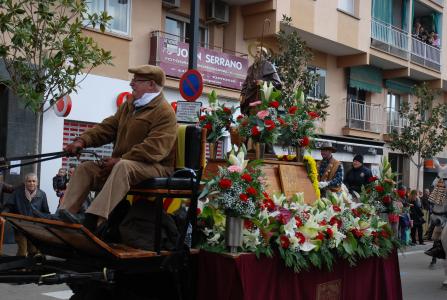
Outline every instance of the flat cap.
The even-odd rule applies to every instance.
[[[144,78],[148,80],[153,80],[160,86],[164,86],[165,82],[165,77],[166,79],[165,73],[160,67],[152,65],[141,65],[139,66],[133,67],[128,69],[128,72],[137,75],[141,78]]]

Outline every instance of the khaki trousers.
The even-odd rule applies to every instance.
[[[22,257],[29,256],[33,256],[38,253],[37,249],[26,237],[16,230],[14,232],[14,237],[18,247],[17,251],[16,256],[24,256]]]
[[[173,168],[170,170],[158,163],[150,164],[129,160],[121,159],[113,168],[108,177],[101,174],[101,168],[94,162],[85,162],[78,166],[68,185],[61,208],[69,211],[72,213],[78,213],[90,190],[98,190],[103,187],[86,212],[102,217],[107,219],[110,213],[121,200],[125,197],[131,186],[153,177],[164,177],[169,175]]]

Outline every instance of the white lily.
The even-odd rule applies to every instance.
[[[289,236],[295,236],[295,229],[297,228],[295,219],[294,218],[290,218],[289,222],[286,224],[285,224],[283,228],[284,228],[285,233]]]
[[[312,250],[317,246],[315,245],[310,242],[307,241],[305,242],[301,245],[300,244],[300,249],[305,252],[308,252]]]
[[[219,243],[220,235],[221,234],[217,233],[212,237],[207,239],[207,241],[210,243],[208,244],[214,245]]]
[[[254,249],[260,244],[261,244],[259,237],[260,234],[259,229],[257,229],[252,232],[244,228],[242,233],[243,235],[243,243],[247,248]]]
[[[271,83],[272,82],[264,82],[262,89],[262,90],[264,94],[264,96],[266,100],[270,100],[270,97],[274,87],[273,86]]]
[[[274,194],[272,199],[275,204],[279,206],[282,206],[282,204],[286,199],[285,195],[283,194]]]
[[[234,165],[239,166],[243,169],[245,169],[248,163],[248,160],[245,160],[245,154],[242,148],[237,152],[237,156],[235,153],[233,148],[231,151],[229,157],[229,159],[228,159],[231,165]]]

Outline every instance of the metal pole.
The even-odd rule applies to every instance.
[[[190,18],[190,22],[189,45],[189,58],[188,69],[197,69],[197,58],[199,38],[199,16],[200,0],[191,0]]]

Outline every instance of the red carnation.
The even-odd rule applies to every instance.
[[[351,210],[354,216],[356,217],[360,217],[361,216],[360,212],[356,209],[353,209]]]
[[[363,232],[360,230],[356,228],[354,228],[353,230],[352,228],[352,233],[353,233],[355,237],[360,238],[363,236]]]
[[[333,205],[333,210],[336,212],[341,212],[341,208],[339,206],[335,205]]]
[[[238,122],[239,121],[244,118],[244,115],[240,115],[238,116],[237,117]]]
[[[303,244],[305,241],[306,240],[304,235],[300,232],[296,232],[295,235],[295,236],[298,240],[299,244]]]
[[[371,183],[372,182],[376,181],[378,179],[377,176],[373,176],[369,178],[368,181],[369,182]]]
[[[278,108],[280,104],[279,103],[279,102],[275,100],[269,103],[269,107]]]
[[[401,189],[400,188],[397,192],[397,194],[398,194],[400,198],[404,198],[406,195],[406,194],[405,190]]]
[[[332,226],[336,224],[338,229],[339,228],[340,228],[342,224],[342,221],[338,219],[335,216],[331,218],[329,224]]]
[[[375,190],[380,193],[384,192],[384,187],[379,185],[377,186],[375,186]]]
[[[378,232],[374,231],[370,233],[372,234],[371,235],[375,238],[377,238],[379,236]]]
[[[262,133],[258,130],[257,126],[253,126],[251,129],[251,132],[253,136],[257,136],[261,134]]]
[[[334,234],[333,230],[331,228],[327,228],[326,232],[330,238],[332,238]]]
[[[299,142],[301,147],[305,147],[309,145],[309,141],[310,142],[308,137],[306,136],[304,136],[301,140],[300,138],[300,142]]]
[[[226,178],[222,178],[219,182],[219,186],[223,189],[227,189],[231,187],[232,183],[232,181],[231,180]]]
[[[253,180],[250,174],[246,173],[244,173],[241,177],[242,179],[248,182],[251,182]]]
[[[385,204],[390,204],[391,202],[391,197],[388,195],[387,195],[382,198],[382,202]]]
[[[282,118],[278,117],[277,119],[280,124],[280,125],[284,125],[285,123],[285,122]]]
[[[388,238],[389,236],[388,232],[384,230],[383,230],[380,232],[382,237],[384,238]]]
[[[297,111],[298,107],[296,106],[291,106],[288,110],[289,114],[293,115]]]
[[[252,195],[256,195],[257,193],[256,189],[253,187],[248,187],[246,190],[247,194]]]
[[[242,202],[247,202],[249,198],[249,196],[245,194],[240,194],[240,195],[239,197]]]
[[[319,232],[316,237],[315,239],[319,240],[323,240],[324,238],[324,236],[322,232]]]
[[[223,112],[227,114],[231,114],[232,113],[230,108],[224,107],[223,108]]]
[[[212,130],[212,124],[210,123],[208,123],[203,126],[203,127],[209,131]]]
[[[289,248],[290,242],[287,236],[283,235],[281,235],[280,238],[280,244],[283,249],[285,249]]]
[[[327,225],[327,224],[326,220],[321,220],[323,221],[319,222],[319,225],[323,226]]]
[[[303,224],[303,223],[300,217],[296,216],[295,217],[296,225],[297,227],[301,227]]]
[[[204,115],[203,115],[199,117],[199,120],[202,121],[206,120],[207,117]]]
[[[253,228],[253,222],[247,219],[244,219],[244,228],[249,229],[249,230]]]
[[[268,209],[266,210],[273,211],[275,209],[275,205],[273,201],[269,198],[268,198],[263,201],[263,207],[266,208]]]
[[[265,125],[267,130],[270,131],[274,129],[276,127],[274,121],[270,120],[265,120],[264,122],[264,126]]]
[[[263,191],[265,192],[262,192],[262,193],[266,199],[270,199],[270,198],[267,192]]]
[[[315,119],[319,117],[318,113],[311,111],[312,112],[308,112],[308,116],[312,119]]]

